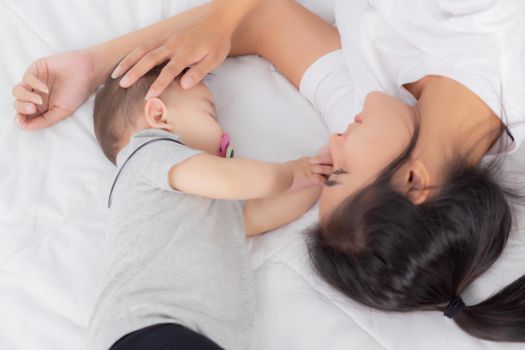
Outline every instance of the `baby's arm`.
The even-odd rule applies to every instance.
[[[244,210],[245,231],[247,236],[252,236],[272,230],[284,225],[298,218],[312,207],[319,197],[321,190],[321,185],[315,185],[302,190],[293,192],[289,192],[269,197],[251,200],[247,201]]]
[[[298,177],[296,173],[303,173],[301,177],[305,177],[303,166],[297,161],[285,163],[272,163],[246,159],[227,159],[207,154],[200,154],[186,160],[172,167],[169,172],[169,182],[171,187],[176,190],[210,198],[232,200],[247,200],[275,195],[283,192],[290,188],[294,188],[294,179]],[[325,179],[320,175],[311,173],[307,180],[311,184],[319,184]]]
[[[309,178],[313,175],[329,177],[333,170],[333,162],[328,145],[321,148],[316,156],[311,158],[304,158],[289,162],[294,168],[294,187],[285,193],[265,198],[255,199],[247,201],[244,212],[245,230],[247,236],[251,236],[259,234],[275,229],[292,221],[298,218],[314,205],[321,193],[322,186],[318,185],[313,185]],[[293,191],[295,187],[298,191]]]

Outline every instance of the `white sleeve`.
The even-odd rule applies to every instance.
[[[327,54],[320,58],[309,67],[302,77],[300,84],[300,91],[302,95],[308,99],[317,110],[321,113],[325,123],[330,132],[341,132],[345,130],[348,124],[352,122],[354,116],[359,109],[355,102],[355,91],[351,76],[346,66],[342,50],[338,50]]]

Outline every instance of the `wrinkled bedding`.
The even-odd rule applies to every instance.
[[[188,0],[0,0],[0,273],[0,350],[33,350],[82,349],[91,311],[96,299],[101,277],[107,219],[106,200],[114,169],[98,148],[92,129],[92,98],[70,118],[50,129],[23,133],[14,123],[11,90],[33,59],[60,51],[86,47],[149,24],[201,2]],[[250,349],[295,350],[341,349],[400,350],[413,349],[512,350],[525,348],[520,344],[498,344],[479,340],[466,335],[451,321],[436,312],[420,312],[408,314],[392,314],[374,311],[351,302],[323,283],[310,268],[305,247],[303,230],[316,221],[315,208],[294,223],[250,241],[251,256],[257,284],[257,317]],[[218,115],[223,126],[230,133],[238,155],[264,160],[283,161],[316,152],[327,139],[328,134],[317,112],[269,63],[258,57],[231,58],[216,71],[210,85],[217,98]],[[525,213],[522,213],[503,257],[464,294],[467,304],[480,300],[525,273]],[[312,0],[303,2],[328,20],[332,20],[331,1]],[[506,163],[506,170],[525,169],[524,147]]]

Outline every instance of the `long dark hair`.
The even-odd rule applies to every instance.
[[[459,297],[466,287],[491,266],[503,251],[512,227],[512,212],[509,198],[517,196],[497,182],[495,176],[499,162],[495,160],[483,166],[476,167],[459,158],[453,162],[444,185],[440,186],[438,194],[418,206],[393,187],[392,177],[409,158],[416,143],[419,131],[417,127],[412,141],[402,154],[387,167],[374,182],[344,201],[328,219],[310,230],[308,242],[310,256],[314,267],[323,279],[348,297],[367,306],[380,310],[403,312],[418,310],[434,310],[445,312],[467,333],[480,338],[496,341],[525,342],[525,275],[488,299],[475,305],[465,306]]]

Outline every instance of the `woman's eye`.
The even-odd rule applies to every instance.
[[[348,174],[348,172],[343,169],[340,169],[342,168],[336,170],[332,173],[335,175],[339,175]]]
[[[329,180],[325,181],[324,185],[327,187],[332,187],[340,184],[339,182],[332,180]]]

